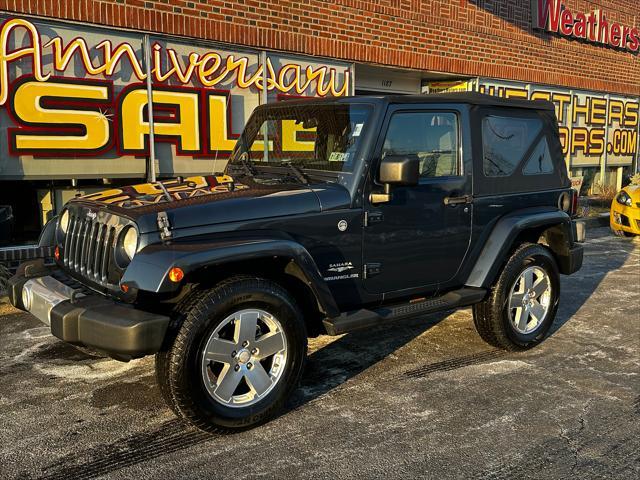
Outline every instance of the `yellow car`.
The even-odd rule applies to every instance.
[[[621,190],[615,197],[611,204],[610,219],[610,226],[616,235],[621,236],[627,236],[640,235],[640,185],[629,185]]]

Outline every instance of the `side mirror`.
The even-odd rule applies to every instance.
[[[417,155],[387,155],[380,164],[379,179],[383,184],[400,185],[410,186],[418,184],[419,178],[419,159]]]
[[[391,198],[390,185],[407,186],[417,185],[419,181],[419,172],[420,162],[417,155],[414,154],[410,155],[387,155],[381,162],[379,172],[379,181],[384,184],[384,193],[372,193],[370,199],[372,203],[381,203],[390,201]]]

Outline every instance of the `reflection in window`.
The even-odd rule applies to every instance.
[[[542,129],[542,121],[538,118],[526,118],[508,117],[488,116],[483,119],[482,125],[483,147],[483,169],[485,176],[491,177],[508,176],[512,174]]]
[[[300,168],[339,172],[349,172],[353,171],[356,154],[370,114],[371,108],[365,105],[300,103],[293,105],[278,105],[252,116],[230,160],[231,167],[242,163],[245,157],[257,166],[264,164],[271,166],[294,165]],[[266,132],[269,142],[266,150],[263,138]]]
[[[416,155],[420,161],[420,176],[428,177],[454,176],[459,174],[458,163],[458,137],[457,116],[453,113],[415,112],[403,112],[394,114],[390,121],[382,152],[382,158],[387,155]]]
[[[527,161],[523,169],[523,175],[533,175],[553,173],[553,165],[546,137],[543,137],[539,142]]]

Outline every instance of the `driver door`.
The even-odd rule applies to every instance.
[[[470,145],[463,145],[460,126],[466,112],[431,104],[423,106],[409,105],[394,106],[389,109],[376,150],[369,190],[365,196],[365,226],[363,240],[363,259],[365,266],[364,289],[375,294],[413,289],[436,290],[438,285],[454,278],[466,254],[470,243],[472,213],[470,172],[464,172],[463,149],[470,149]],[[392,198],[386,203],[372,204],[368,194],[381,191],[383,187],[377,180],[378,165],[385,155],[417,155],[420,161],[420,174],[418,186],[391,186]],[[456,199],[452,205],[450,199]]]

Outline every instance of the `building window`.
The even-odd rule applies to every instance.
[[[456,114],[445,112],[401,112],[393,115],[390,121],[382,151],[382,159],[386,155],[416,155],[420,161],[420,176],[426,178],[433,177],[454,176],[459,175],[458,146],[458,130]]]

